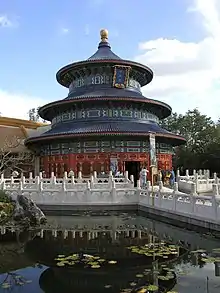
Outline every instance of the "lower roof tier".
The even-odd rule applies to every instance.
[[[114,136],[118,135],[123,136],[149,136],[150,133],[155,133],[156,137],[160,138],[165,141],[169,141],[170,144],[174,146],[180,145],[185,143],[185,139],[183,137],[174,134],[162,128],[156,123],[151,122],[151,123],[136,122],[126,121],[108,121],[100,123],[100,121],[89,122],[77,122],[63,123],[38,136],[31,137],[25,141],[26,146],[35,142],[39,142],[49,140],[54,140],[60,138],[64,139],[70,137],[79,137],[106,136]]]

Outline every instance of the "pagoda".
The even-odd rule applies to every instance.
[[[51,122],[51,128],[40,135],[30,137],[25,141],[25,145],[36,153],[40,160],[40,168],[48,176],[53,172],[58,177],[63,176],[64,172],[74,171],[76,175],[80,170],[83,176],[89,176],[94,170],[98,174],[117,171],[122,172],[127,171],[137,179],[140,169],[144,166],[148,169],[153,165],[164,170],[170,170],[172,166],[173,147],[186,143],[185,139],[159,127],[159,121],[171,115],[171,107],[162,102],[142,96],[141,88],[152,81],[153,73],[151,69],[146,66],[136,62],[122,59],[113,52],[108,41],[108,31],[104,29],[100,31],[101,39],[96,52],[89,59],[70,64],[60,69],[56,76],[58,82],[69,89],[68,96],[64,99],[49,103],[40,108],[39,114],[42,118]]]

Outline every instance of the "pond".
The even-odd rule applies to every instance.
[[[149,219],[140,214],[134,213],[112,213],[104,212],[99,214],[89,212],[68,216],[48,216],[48,223],[37,230],[27,231],[20,231],[12,227],[0,226],[0,292],[54,293],[79,292],[113,293],[121,292],[142,293],[146,292],[211,293],[220,292],[220,240],[207,233],[185,230],[157,221]]]

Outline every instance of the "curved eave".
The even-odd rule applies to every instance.
[[[64,139],[84,137],[105,136],[129,136],[146,137],[150,137],[148,136],[152,133],[146,133],[140,132],[142,133],[124,132],[101,132],[103,133],[97,132],[91,132],[89,133],[66,134],[60,134],[44,136],[34,137],[30,138],[25,141],[25,145],[28,146],[32,144],[48,141],[60,139]],[[186,143],[186,139],[184,137],[172,134],[169,134],[155,133],[155,137],[163,139],[169,139],[171,144],[174,146],[177,146],[182,145]]]
[[[122,65],[130,66],[137,69],[138,70],[143,72],[144,71],[147,76],[145,82],[140,86],[144,86],[151,82],[153,78],[153,71],[148,67],[140,63],[128,60],[118,59],[101,59],[97,60],[88,60],[72,63],[63,67],[57,72],[56,77],[57,81],[63,86],[69,88],[70,83],[62,81],[63,76],[71,70],[80,68],[84,66],[91,65],[101,64]]]
[[[158,118],[163,119],[167,117],[171,114],[172,110],[172,108],[167,104],[156,100],[144,98],[121,97],[101,97],[103,96],[97,97],[93,97],[89,97],[79,98],[75,97],[74,99],[67,100],[67,99],[55,101],[47,104],[43,106],[39,109],[39,115],[44,119],[50,121],[51,119],[50,114],[48,114],[50,109],[59,106],[72,104],[84,102],[105,101],[127,101],[144,103],[162,107],[164,108],[165,112],[163,116],[162,116]]]

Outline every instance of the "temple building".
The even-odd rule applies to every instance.
[[[166,118],[171,114],[171,107],[162,102],[142,96],[141,88],[152,81],[153,73],[151,69],[146,66],[136,62],[122,59],[113,52],[108,41],[108,30],[100,30],[101,40],[98,46],[98,50],[88,59],[70,64],[60,69],[56,76],[58,82],[69,90],[68,96],[64,99],[48,103],[40,108],[39,113],[42,118],[51,122],[51,128],[43,133],[26,138],[25,144],[28,148],[34,151],[39,158],[40,170],[45,172],[49,176],[52,171],[58,177],[63,176],[64,171],[82,172],[82,176],[89,176],[94,170],[98,173],[113,171],[127,171],[137,177],[140,169],[143,165],[149,168],[153,165],[160,169],[169,170],[172,166],[173,147],[186,143],[184,138],[162,129],[159,125],[159,120]]]

